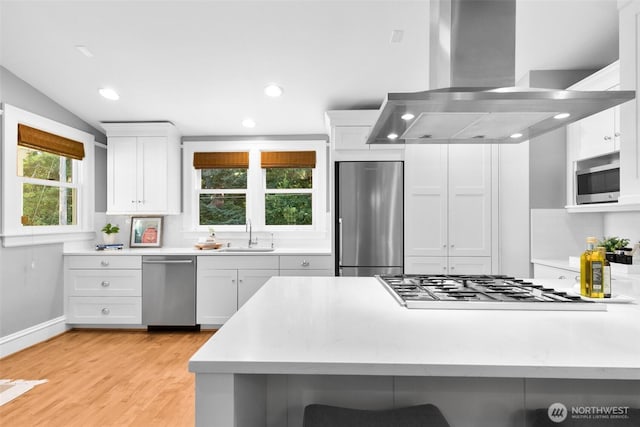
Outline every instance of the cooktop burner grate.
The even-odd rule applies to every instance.
[[[385,275],[377,277],[400,303],[408,308],[473,309],[547,310],[606,311],[606,305],[584,300],[579,296],[543,286],[534,282],[503,275]]]

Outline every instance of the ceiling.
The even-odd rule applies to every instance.
[[[213,135],[280,135],[325,133],[324,112],[328,110],[378,108],[387,92],[420,91],[428,89],[428,0],[377,0],[201,1],[60,1],[0,0],[0,65],[98,129],[103,121],[171,120],[184,136]],[[615,0],[517,0],[516,80],[532,69],[597,69],[617,59],[617,6]],[[262,89],[272,81],[283,87],[284,93],[280,98],[267,98]],[[97,94],[100,87],[113,87],[120,95],[119,101],[109,101]],[[401,43],[390,43],[392,30],[403,30]],[[257,123],[252,130],[241,126],[242,120],[249,117]],[[94,57],[86,57],[76,49],[77,44],[86,46]]]

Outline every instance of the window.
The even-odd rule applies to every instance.
[[[265,178],[265,225],[313,225],[312,207],[313,195],[313,170],[315,166],[315,151],[302,151],[298,152],[262,152],[262,166]]]
[[[193,189],[185,192],[185,225],[196,231],[206,231],[211,225],[219,231],[245,231],[245,225],[250,219],[254,230],[302,232],[321,232],[325,231],[326,211],[326,156],[326,143],[322,141],[303,141],[299,142],[277,141],[234,141],[222,142],[186,142],[185,147],[185,167],[193,158],[192,173],[185,175],[185,187]],[[230,152],[217,151],[233,146],[245,151]]]
[[[61,242],[94,238],[93,227],[94,203],[94,172],[93,167],[94,139],[92,135],[9,105],[4,104],[4,117],[2,155],[2,229],[4,246]]]

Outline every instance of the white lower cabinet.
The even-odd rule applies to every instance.
[[[539,264],[534,264],[534,278],[557,279],[564,279],[574,281],[579,281],[580,275],[579,271],[572,270],[555,267]]]
[[[405,274],[491,274],[491,257],[405,257]]]
[[[65,310],[67,323],[74,324],[124,324],[137,325],[142,323],[142,289],[141,256],[123,256],[111,255],[65,256]]]
[[[279,260],[277,256],[270,256],[199,256],[197,264],[196,320],[197,324],[212,325],[219,325],[225,322],[270,278],[278,275]]]

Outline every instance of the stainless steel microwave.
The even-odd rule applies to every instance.
[[[576,204],[587,204],[617,202],[620,192],[620,170],[619,153],[613,156],[604,156],[600,158],[586,160],[577,163],[575,180],[576,198]]]

